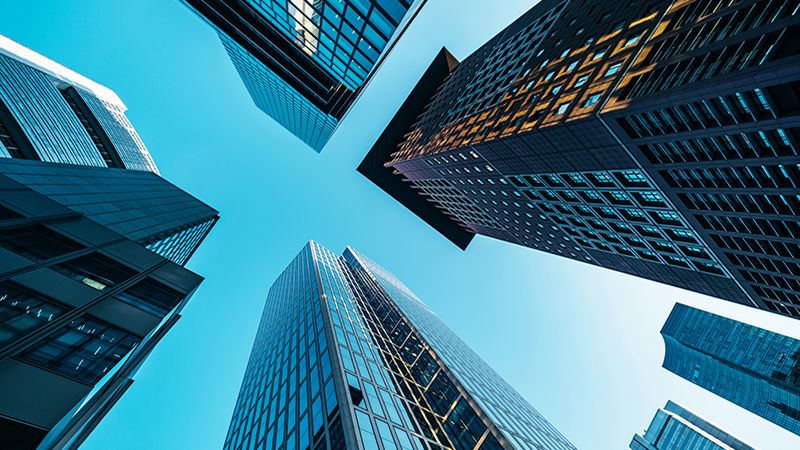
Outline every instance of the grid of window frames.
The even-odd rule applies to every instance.
[[[513,184],[551,220],[555,222],[579,245],[584,247],[721,276],[727,276],[716,258],[708,249],[702,241],[640,170],[569,173],[527,175],[508,177]]]
[[[594,261],[585,248],[574,244],[573,238],[563,232],[556,222],[551,220],[526,196],[505,177],[501,176],[495,168],[473,150],[460,152],[456,150],[425,158],[425,164],[435,171],[425,170],[410,182],[424,192],[433,192],[427,198],[464,226],[473,231],[534,248],[585,261]],[[437,174],[443,178],[421,178]]]
[[[507,448],[508,444],[518,449],[574,450],[573,446],[523,398],[423,304],[416,295],[395,276],[360,253],[348,248],[344,256],[365,291],[373,294],[365,297],[364,310],[369,312],[374,328],[382,331],[375,335],[388,337],[383,342],[388,354],[394,357],[396,373],[405,374],[410,398],[418,398],[421,405],[427,402],[455,449],[492,449]],[[475,404],[480,405],[482,414],[476,409]],[[504,439],[499,438],[500,431]]]
[[[52,371],[91,385],[97,382],[139,343],[141,339],[119,328],[87,316],[83,316],[70,321],[61,331],[50,335],[33,347],[15,356],[19,359],[43,366]]]
[[[367,318],[357,300],[363,296],[354,283],[346,265],[339,256],[312,242],[334,334],[334,338],[342,365],[361,444],[365,450],[377,450],[382,446],[384,450],[422,450],[428,448],[439,448],[438,444],[424,439],[419,427],[414,421],[411,410],[418,411],[419,407],[412,400],[413,406],[408,404],[386,366],[384,357],[376,344],[377,339],[367,324]],[[431,428],[429,423],[421,429]]]
[[[800,408],[800,341],[795,339],[679,304],[672,311],[661,332],[666,346],[664,365],[666,369],[796,434],[800,434],[800,421],[796,413]]]
[[[352,438],[365,450],[498,450],[504,448],[563,450],[575,449],[522,399],[517,393],[449,331],[438,330],[440,344],[450,348],[434,350],[396,303],[397,294],[424,307],[401,282],[388,273],[375,277],[379,266],[366,263],[349,248],[342,257],[311,241],[285,270],[271,288],[225,443],[225,449],[275,449],[344,448],[345,441]],[[489,405],[510,440],[499,437],[497,426],[474,406],[476,399],[445,367],[438,352],[447,353],[460,368],[459,375],[469,378],[470,387],[483,389],[482,405],[491,396],[503,406]],[[336,383],[344,387],[344,394],[337,392]],[[342,429],[344,423],[354,425],[352,430]],[[435,327],[447,329],[440,321]]]
[[[257,107],[266,113],[284,127],[316,151],[320,151],[330,138],[338,122],[336,118],[324,112],[305,97],[224,33],[220,33],[220,38],[230,58]]]
[[[330,353],[323,315],[323,304],[318,289],[311,245],[304,248],[279,277],[270,290],[225,443],[224,449],[284,448],[289,449],[326,448],[343,450],[345,446],[339,404],[335,391]]]
[[[189,225],[176,232],[169,234],[165,237],[157,238],[143,244],[148,249],[182,266],[186,264],[188,260],[212,227],[216,222],[216,218]]]
[[[489,430],[490,423],[486,423],[469,403],[468,397],[460,391],[452,376],[443,368],[434,351],[403,316],[383,289],[379,286],[354,253],[348,250],[344,255],[355,282],[363,293],[359,303],[365,319],[382,350],[383,358],[391,368],[395,377],[413,408],[414,413],[428,439],[438,439],[443,447],[461,449],[502,449],[497,437]]]
[[[637,435],[629,447],[634,450],[647,450],[651,448],[670,450],[690,449],[695,450],[756,450],[672,402],[668,402],[665,408],[658,410],[650,425],[643,435]]]
[[[516,22],[460,64],[437,92],[390,160],[392,164],[449,150],[463,148],[590,117],[598,111],[658,23],[666,3],[629,0],[624,5],[625,14],[609,11],[598,1],[584,0],[577,2],[550,2],[527,12],[530,23],[523,27]]]
[[[576,172],[502,176],[474,151],[466,152],[449,152],[426,159],[426,163],[447,179],[413,181],[431,200],[467,226],[475,225],[504,230],[508,233],[507,238],[524,245],[587,261],[593,260],[585,251],[591,249],[719,276],[728,276],[716,257],[645,175],[639,170]]]
[[[63,314],[67,308],[59,303],[44,296],[28,290],[9,281],[1,281],[0,286],[0,346],[5,345],[51,322]]]
[[[759,70],[782,74],[800,50],[792,37],[800,27],[800,8],[792,1],[684,2],[674,5],[665,16],[665,32],[652,40],[620,88],[626,109],[611,107],[616,121],[652,171],[656,172],[708,235],[727,261],[726,265],[738,274],[741,283],[771,311],[800,317],[800,267],[795,262],[800,255],[800,201],[798,194],[800,187],[800,119],[797,114],[798,87],[795,73],[764,81],[749,73]],[[729,80],[722,88],[688,97],[684,94],[671,98],[670,90],[692,84],[703,85],[717,79]],[[656,95],[661,99],[659,107],[647,106]]]
[[[361,86],[379,58],[381,53],[413,3],[409,0],[294,0],[287,1],[265,0],[247,0],[247,2],[325,69],[351,90],[356,90]]]
[[[718,78],[728,74],[768,64],[778,59],[792,56],[787,47],[797,46],[791,38],[800,30],[797,18],[800,8],[794,0],[731,0],[709,1],[694,0],[681,2],[672,2],[662,22],[664,31],[650,42],[650,47],[637,64],[636,70],[632,72],[619,92],[621,101],[651,95],[700,81]]]
[[[0,55],[0,76],[6,81],[0,88],[0,151],[5,147],[11,149],[0,152],[0,156],[103,167],[120,167],[159,173],[147,149],[125,115],[123,106],[110,103],[77,86],[68,85],[63,79],[58,79],[8,55]],[[84,110],[76,107],[76,101],[88,109]],[[74,93],[76,98],[64,94],[68,91]],[[94,128],[95,120],[100,128]],[[105,142],[100,136],[110,139]]]

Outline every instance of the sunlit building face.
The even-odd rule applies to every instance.
[[[225,443],[225,449],[277,448],[384,449],[420,450],[431,449],[499,450],[504,449],[575,450],[567,440],[421,302],[419,298],[395,276],[350,247],[340,257],[314,242],[309,242],[271,287]]]
[[[478,233],[546,252],[790,316],[800,318],[800,268],[792,261],[800,255],[800,169],[800,95],[797,87],[800,71],[791,61],[798,51],[796,41],[786,37],[797,31],[800,10],[789,1],[770,2],[761,8],[749,3],[689,1],[591,1],[542,1],[460,63],[446,51],[438,55],[358,169],[462,249]]]
[[[273,1],[251,0],[232,2],[217,0],[182,0],[215,28],[256,105],[280,124],[315,150],[320,151],[369,78],[374,74],[383,58],[425,0],[382,0],[374,2],[363,0],[295,0]]]

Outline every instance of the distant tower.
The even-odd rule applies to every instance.
[[[294,448],[363,449],[514,449],[575,450],[567,440],[416,297],[414,293],[390,273],[349,247],[341,257],[311,241],[282,273],[271,287],[224,446],[225,450]]]
[[[664,368],[689,381],[791,432],[800,435],[800,341],[792,338],[683,305],[677,304],[667,320],[661,332],[666,348]]]
[[[793,317],[800,317],[800,168],[800,40],[800,10],[792,2],[624,1],[590,0],[543,0],[460,63],[445,51],[437,56],[359,167],[359,171],[463,249],[479,234]]]
[[[662,409],[658,410],[652,422],[644,434],[636,434],[630,445],[631,450],[756,450],[745,444],[671,401]]]
[[[368,83],[400,36],[426,0],[391,0],[374,2],[350,0],[290,0],[281,2],[248,0],[181,0],[215,29],[257,107],[317,152],[325,146],[339,122],[346,114],[361,91]]]
[[[183,267],[218,219],[218,212],[160,177],[147,149],[125,116],[125,106],[113,92],[0,35],[0,448],[77,448],[131,384],[134,374],[153,348],[180,317],[180,312],[203,278]]]

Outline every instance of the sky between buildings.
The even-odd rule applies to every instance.
[[[658,332],[676,300],[800,339],[800,322],[483,237],[476,238],[466,252],[460,251],[354,170],[439,49],[445,45],[461,60],[532,6],[531,0],[430,0],[320,156],[313,152],[255,108],[213,31],[176,0],[27,0],[23,2],[5,1],[0,16],[0,32],[117,92],[129,108],[128,116],[149,148],[163,176],[221,211],[221,220],[188,266],[207,278],[186,309],[183,318],[152,354],[129,391],[86,442],[84,449],[221,449],[269,286],[309,238],[339,252],[349,244],[396,274],[547,418],[581,450],[625,449],[634,433],[645,430],[656,410],[671,399],[761,450],[800,448],[800,438],[661,369],[664,347]]]

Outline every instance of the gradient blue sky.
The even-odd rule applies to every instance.
[[[85,443],[85,449],[210,449],[221,448],[269,285],[309,238],[339,252],[350,244],[395,273],[580,449],[625,449],[634,433],[645,429],[656,410],[670,398],[761,450],[800,448],[798,437],[700,389],[662,369],[663,344],[658,333],[675,300],[799,338],[800,322],[479,236],[463,253],[355,172],[355,168],[437,51],[444,45],[462,59],[529,8],[531,0],[430,0],[321,155],[313,152],[255,108],[212,30],[176,0],[28,0],[3,2],[0,32],[116,91],[129,108],[128,115],[152,153],[163,176],[221,211],[222,219],[188,266],[207,278],[186,309],[184,317],[145,363],[133,386]]]

